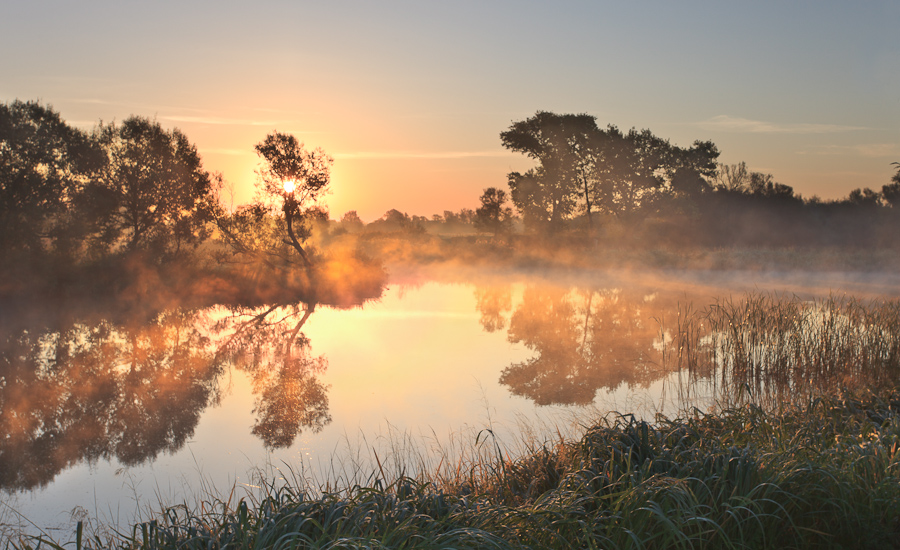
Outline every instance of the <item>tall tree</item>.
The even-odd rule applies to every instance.
[[[538,161],[539,165],[524,174],[516,172],[509,174],[509,184],[513,202],[528,223],[545,222],[553,225],[578,215],[584,215],[592,227],[594,212],[603,212],[617,216],[627,215],[648,205],[662,188],[685,194],[700,192],[709,187],[708,180],[715,175],[718,150],[712,142],[696,141],[690,149],[679,148],[646,130],[623,132],[612,124],[602,131],[596,126],[596,118],[585,114],[561,115],[539,111],[534,117],[515,123],[501,135],[502,144],[510,150],[521,152]]]
[[[100,151],[87,134],[66,124],[57,112],[36,102],[23,102],[17,100],[9,104],[0,104],[0,249],[8,252],[15,249],[36,252],[61,239],[77,240],[78,236],[68,230],[73,203],[102,161]]]
[[[101,125],[97,133],[99,141],[106,152],[108,160],[102,182],[102,188],[96,192],[110,194],[112,207],[104,236],[107,246],[114,248],[121,245],[128,251],[147,250],[160,255],[177,254],[185,245],[195,245],[209,235],[207,223],[213,220],[219,208],[217,194],[210,176],[203,168],[196,147],[177,129],[167,131],[156,122],[142,117],[130,117],[120,125],[115,124]]]
[[[286,226],[289,242],[297,252],[306,268],[311,268],[313,264],[302,243],[310,236],[310,224],[306,222],[321,196],[326,193],[330,180],[330,168],[334,160],[320,148],[309,151],[292,135],[275,132],[266,137],[264,141],[256,145],[255,149],[265,163],[259,173],[261,178],[263,199],[266,203],[280,202]]]
[[[596,134],[596,122],[594,117],[585,114],[573,115],[559,115],[550,112],[540,111],[530,118],[513,124],[509,129],[500,134],[502,144],[508,149],[522,153],[538,162],[538,167],[523,174],[516,172],[508,174],[512,201],[528,223],[533,224],[545,223],[553,226],[570,217],[575,212],[579,196],[587,186],[588,169],[592,164],[592,142]]]

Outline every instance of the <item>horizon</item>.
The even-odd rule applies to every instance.
[[[87,129],[100,122],[136,115],[158,120],[165,128],[179,128],[199,150],[207,170],[220,173],[236,187],[235,205],[251,200],[257,159],[253,146],[274,130],[295,134],[309,148],[321,147],[335,159],[327,204],[334,220],[353,209],[368,223],[392,209],[423,216],[475,207],[484,187],[506,188],[506,173],[532,168],[532,160],[502,148],[499,133],[540,110],[594,115],[600,127],[645,128],[683,148],[698,140],[712,140],[722,152],[720,163],[747,162],[749,169],[770,174],[805,198],[840,199],[856,188],[880,190],[897,170],[890,163],[900,160],[900,47],[891,38],[900,5],[883,1],[858,7],[834,2],[789,6],[772,3],[725,7],[691,3],[684,6],[568,2],[557,6],[501,2],[461,7],[440,5],[343,3],[324,6],[289,6],[268,2],[253,7],[161,4],[132,6],[94,2],[85,5],[13,3],[0,27],[0,43],[10,54],[1,62],[0,102],[36,100],[53,107],[70,124]]]

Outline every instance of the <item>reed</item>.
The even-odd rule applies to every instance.
[[[864,302],[853,298],[832,296],[824,299],[806,301],[794,296],[787,297],[768,294],[750,294],[741,298],[721,300],[703,309],[696,310],[689,304],[680,307],[675,325],[669,332],[663,327],[667,343],[663,356],[664,368],[672,372],[686,373],[680,392],[690,400],[690,395],[714,396],[719,402],[738,403],[748,399],[769,408],[801,396],[813,396],[827,388],[857,389],[890,387],[900,381],[900,301],[878,301]]]
[[[461,467],[457,476],[447,476],[447,470],[385,480],[378,471],[368,485],[356,485],[340,491],[316,491],[299,481],[279,486],[268,484],[258,498],[208,499],[193,507],[175,505],[149,521],[105,539],[80,534],[74,548],[162,549],[225,548],[646,548],[892,548],[900,545],[900,391],[834,392],[767,410],[753,403],[723,407],[707,415],[696,409],[676,418],[659,417],[652,424],[628,415],[611,414],[594,422],[580,438],[532,442],[534,452],[511,456],[501,451],[481,455],[481,464]],[[64,548],[47,539],[23,539],[6,544],[13,549]]]

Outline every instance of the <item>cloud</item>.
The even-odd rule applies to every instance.
[[[332,155],[337,159],[458,159],[480,157],[484,158],[493,157],[505,157],[510,155],[511,153],[507,151],[448,151],[422,152],[400,151],[372,151],[368,152],[358,152],[336,153]]]
[[[842,145],[833,145],[823,146],[810,151],[806,151],[799,153],[806,155],[855,155],[870,158],[895,158],[900,157],[900,144],[894,143],[874,143],[870,144]]]
[[[866,129],[864,127],[833,125],[829,124],[790,123],[776,123],[723,115],[719,115],[696,124],[702,128],[712,130],[751,133],[814,134],[835,133]]]

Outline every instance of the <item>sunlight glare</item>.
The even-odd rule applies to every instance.
[[[283,184],[284,191],[287,193],[291,193],[293,192],[295,188],[295,184],[294,180],[286,180]]]

